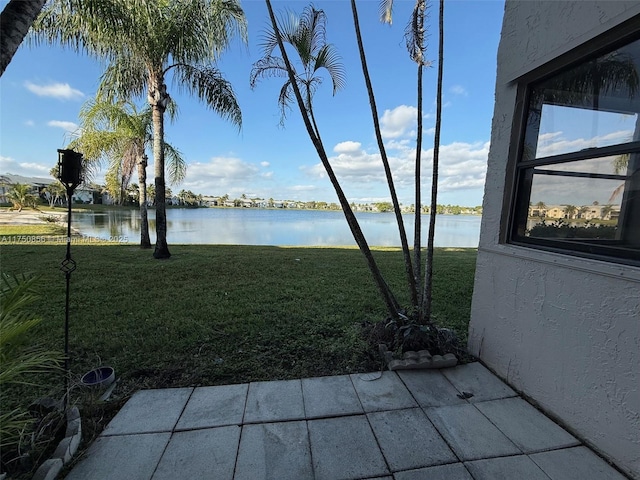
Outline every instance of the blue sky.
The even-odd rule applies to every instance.
[[[279,124],[278,95],[282,79],[265,79],[252,91],[248,85],[252,64],[261,57],[260,38],[269,20],[264,1],[242,1],[249,27],[249,45],[235,42],[217,65],[233,85],[243,113],[243,128],[239,131],[196,100],[181,93],[169,78],[168,91],[179,106],[179,116],[173,124],[166,123],[166,139],[181,151],[189,166],[184,183],[170,186],[174,192],[185,189],[204,194],[299,200],[336,201],[336,196],[304,128],[299,112],[291,111],[283,129]],[[444,96],[439,204],[481,205],[482,201],[495,89],[496,58],[504,5],[501,0],[447,0],[445,14]],[[0,173],[46,177],[57,159],[56,149],[65,147],[77,125],[81,105],[95,94],[102,68],[98,61],[57,46],[22,45],[0,80]],[[337,47],[347,71],[346,87],[333,97],[328,79],[317,93],[315,105],[320,131],[334,168],[350,201],[359,202],[388,201],[389,196],[377,146],[357,50],[349,1],[317,1],[314,5],[325,10],[328,18],[327,40]],[[360,22],[384,137],[401,203],[413,204],[413,164],[415,156],[416,67],[407,54],[402,36],[414,2],[410,0],[396,0],[392,27],[378,22],[378,0],[358,1]],[[433,67],[425,70],[424,97],[425,132],[423,139],[424,205],[429,201],[435,106],[437,45],[437,1],[430,8],[427,58],[434,62]],[[301,1],[273,1],[276,11],[288,8],[299,13],[309,3]],[[152,182],[153,165],[147,171]]]

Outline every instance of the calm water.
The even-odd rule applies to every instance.
[[[341,211],[311,211],[287,209],[241,209],[199,208],[195,209],[167,209],[168,231],[167,238],[169,244],[230,244],[296,246],[339,246],[356,245]],[[84,235],[111,241],[139,242],[140,232],[139,211],[114,209],[110,211],[73,214],[72,225]],[[436,220],[435,245],[439,247],[477,247],[479,238],[481,216],[439,215]],[[393,213],[358,213],[357,217],[370,246],[399,246],[398,232]],[[405,215],[404,220],[410,245],[413,243],[413,215]],[[149,213],[151,241],[155,243],[155,211],[150,208]],[[423,241],[425,245],[429,218],[427,214],[423,218]]]

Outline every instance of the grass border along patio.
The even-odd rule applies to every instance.
[[[118,380],[113,399],[123,401],[138,389],[227,384],[361,372],[380,369],[380,359],[363,338],[361,324],[385,319],[385,310],[360,252],[355,248],[296,248],[212,245],[172,245],[172,258],[164,261],[153,260],[150,252],[131,244],[78,244],[72,246],[72,255],[78,266],[71,279],[69,343],[73,384],[77,384],[82,374],[100,365],[114,366]],[[35,331],[34,342],[52,349],[64,350],[65,277],[59,268],[67,246],[63,243],[11,243],[0,233],[1,271],[12,274],[28,273],[40,276],[40,299],[31,310],[45,319]],[[465,343],[470,310],[477,249],[437,249],[434,262],[434,315],[439,325],[453,328]],[[64,381],[61,374],[35,379],[39,386],[14,386],[4,389],[1,401],[8,407],[49,395],[60,398]],[[373,250],[386,277],[402,301],[406,303],[402,257],[398,248],[380,248]],[[82,404],[86,399],[80,387],[72,389],[71,399]]]

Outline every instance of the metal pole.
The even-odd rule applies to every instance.
[[[61,269],[65,274],[66,280],[65,318],[65,343],[64,347],[65,359],[65,386],[64,399],[65,407],[68,407],[69,397],[69,383],[70,377],[69,354],[69,317],[70,283],[71,273],[75,270],[76,266],[75,262],[71,257],[71,232],[72,198],[74,188],[68,185],[67,190],[68,216],[67,223],[67,247],[65,260],[62,262]]]

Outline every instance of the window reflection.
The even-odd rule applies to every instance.
[[[522,153],[516,168],[518,182],[510,234],[510,241],[572,253],[581,252],[640,261],[640,40],[636,40],[620,48],[568,68],[556,75],[528,85],[528,105]]]
[[[594,148],[626,143],[640,140],[640,129],[638,125],[638,113],[640,109],[640,39],[608,54],[582,64],[533,86],[530,92],[529,109],[522,160],[528,160]]]

